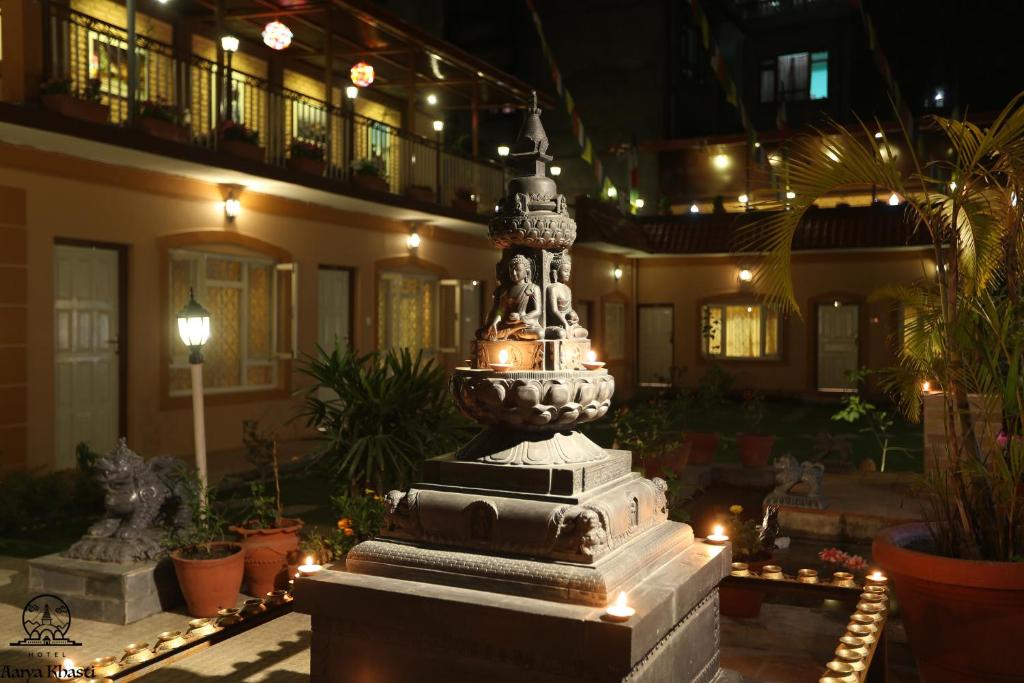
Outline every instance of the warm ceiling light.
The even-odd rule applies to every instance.
[[[824,152],[826,157],[830,159],[830,160],[834,162],[838,162],[839,158],[835,151],[830,148],[826,148]]]
[[[874,133],[874,138],[877,139],[882,139],[883,137],[883,133],[880,131]]]
[[[498,145],[497,150],[498,156],[503,158],[508,156],[510,153],[510,147],[507,145]]]
[[[437,104],[438,100],[436,94],[431,93],[427,95],[426,100],[427,104],[432,106]]]
[[[700,212],[700,208],[696,202],[693,202],[690,207],[689,209],[690,213],[694,213],[695,214]]]
[[[560,176],[560,175],[562,171],[561,167],[556,165],[557,166],[551,166],[550,169],[550,174],[554,177]]]
[[[725,154],[716,154],[712,159],[712,163],[715,168],[719,170],[723,170],[727,169],[730,165],[731,161],[729,156]]]
[[[770,166],[776,166],[781,163],[781,159],[780,155],[776,154],[769,154],[768,159]]]
[[[412,231],[407,237],[406,243],[409,249],[414,250],[418,248],[421,244],[421,238],[417,231]]]
[[[439,133],[443,131],[444,127],[444,120],[434,120],[432,125],[434,131]]]
[[[749,202],[749,198],[747,194],[741,194],[738,198],[739,203],[743,204],[747,204]]]
[[[345,88],[346,97],[349,99],[356,99],[358,96],[359,88],[353,85],[350,85]]]
[[[265,45],[275,50],[284,50],[292,43],[293,32],[284,24],[276,20],[266,24],[261,34]]]
[[[955,192],[957,188],[957,184],[954,180],[949,183],[949,187],[950,191],[954,191]]]
[[[353,85],[360,87],[367,87],[373,83],[375,75],[373,66],[361,61],[353,65],[350,69],[350,79]]]
[[[796,194],[795,192],[791,190],[787,190],[786,194],[786,198],[789,199],[794,199],[796,198]]]
[[[613,199],[617,197],[617,188],[614,186],[609,186],[606,191],[607,197]]]
[[[761,143],[759,142],[755,142],[754,144],[754,148],[756,149],[760,149],[761,147]]]
[[[898,206],[900,203],[900,198],[894,191],[888,199],[888,204],[891,206]]]
[[[240,42],[236,36],[230,35],[225,35],[221,37],[221,46],[224,51],[233,53],[238,51]]]
[[[740,269],[738,276],[740,281],[745,282],[751,282],[753,278],[752,270],[746,269]]]

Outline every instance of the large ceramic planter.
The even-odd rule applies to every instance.
[[[215,543],[215,547],[234,549],[233,553],[225,557],[214,559],[189,559],[182,557],[179,551],[172,552],[171,557],[179,584],[185,599],[189,614],[195,617],[215,617],[220,608],[232,608],[236,605],[243,578],[245,554],[240,544],[232,543]]]
[[[306,174],[317,176],[322,176],[325,168],[325,162],[321,159],[294,156],[287,160],[287,167],[291,170]]]
[[[265,158],[264,148],[258,145],[240,140],[226,139],[221,138],[219,145],[221,150],[235,156],[256,162],[263,162]]]
[[[232,527],[232,531],[242,536],[241,544],[245,551],[245,579],[249,594],[258,597],[262,597],[272,590],[286,585],[287,579],[289,554],[299,550],[299,532],[304,523],[297,519],[282,519],[280,527],[261,529],[250,529],[242,527]]]
[[[954,559],[922,552],[931,546],[931,537],[926,523],[914,523],[886,529],[875,538],[872,549],[873,558],[889,577],[901,608],[902,617],[922,680],[926,683],[961,683],[967,681],[1024,682],[1024,669],[1013,654],[1018,651],[1024,631],[1024,563],[985,562]]]
[[[754,434],[737,434],[736,440],[742,464],[747,468],[762,468],[767,466],[771,455],[775,437],[770,435]]]
[[[741,618],[753,618],[759,615],[766,593],[763,589],[748,588],[735,586],[729,583],[721,585],[719,590],[720,604],[720,613],[725,616]],[[759,573],[763,567],[773,562],[773,558],[769,557],[760,560],[752,561],[746,561],[751,572]]]
[[[677,478],[685,468],[688,462],[692,444],[683,441],[677,448],[660,456],[651,456],[643,460],[644,473],[648,478],[665,476],[665,469],[670,470]]]
[[[719,443],[719,435],[716,433],[694,432],[687,432],[684,436],[684,442],[691,444],[689,456],[689,464],[694,465],[706,465],[712,462]]]
[[[109,123],[110,106],[77,98],[69,94],[45,94],[41,96],[41,101],[44,108],[62,115],[94,123],[100,124]]]
[[[389,192],[389,187],[387,181],[382,177],[377,175],[354,173],[352,176],[352,182],[360,188],[377,192]]]
[[[140,130],[154,137],[181,143],[188,143],[188,129],[184,127],[165,120],[149,116],[142,116],[137,119],[137,124]]]

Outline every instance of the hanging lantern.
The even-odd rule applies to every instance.
[[[359,87],[366,87],[372,84],[374,80],[374,68],[370,65],[364,62],[358,62],[351,67],[350,72],[350,78],[353,84]]]
[[[269,47],[275,50],[284,50],[291,44],[293,33],[285,24],[275,20],[265,25],[262,34],[264,43]]]

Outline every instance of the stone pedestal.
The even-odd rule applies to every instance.
[[[29,591],[33,594],[51,593],[68,602],[73,617],[117,624],[129,624],[156,613],[174,608],[183,602],[173,566],[169,560],[122,564],[72,559],[53,554],[29,560]]]
[[[350,681],[396,682],[417,681],[529,681],[533,683],[559,681],[638,681],[664,683],[679,681],[714,681],[719,674],[719,613],[717,585],[729,572],[730,550],[697,542],[663,562],[629,591],[629,602],[638,612],[624,624],[605,620],[603,606],[570,604],[462,587],[328,570],[311,579],[297,581],[295,610],[312,615],[311,680],[323,683]]]

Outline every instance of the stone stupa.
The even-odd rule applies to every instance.
[[[510,156],[514,176],[489,228],[489,237],[502,251],[491,310],[476,336],[471,366],[455,369],[450,384],[458,408],[485,428],[457,452],[426,460],[421,481],[408,490],[387,494],[387,514],[379,538],[359,544],[348,554],[344,571],[326,571],[297,586],[297,610],[313,615],[311,676],[314,681],[598,681],[711,681],[720,676],[717,585],[729,572],[730,550],[696,541],[689,525],[668,521],[666,481],[633,473],[631,452],[601,448],[576,428],[607,414],[614,391],[614,377],[589,359],[590,338],[572,307],[570,248],[577,233],[565,200],[546,173],[548,140],[534,99]],[[604,610],[623,591],[637,613],[626,622],[610,621]]]

